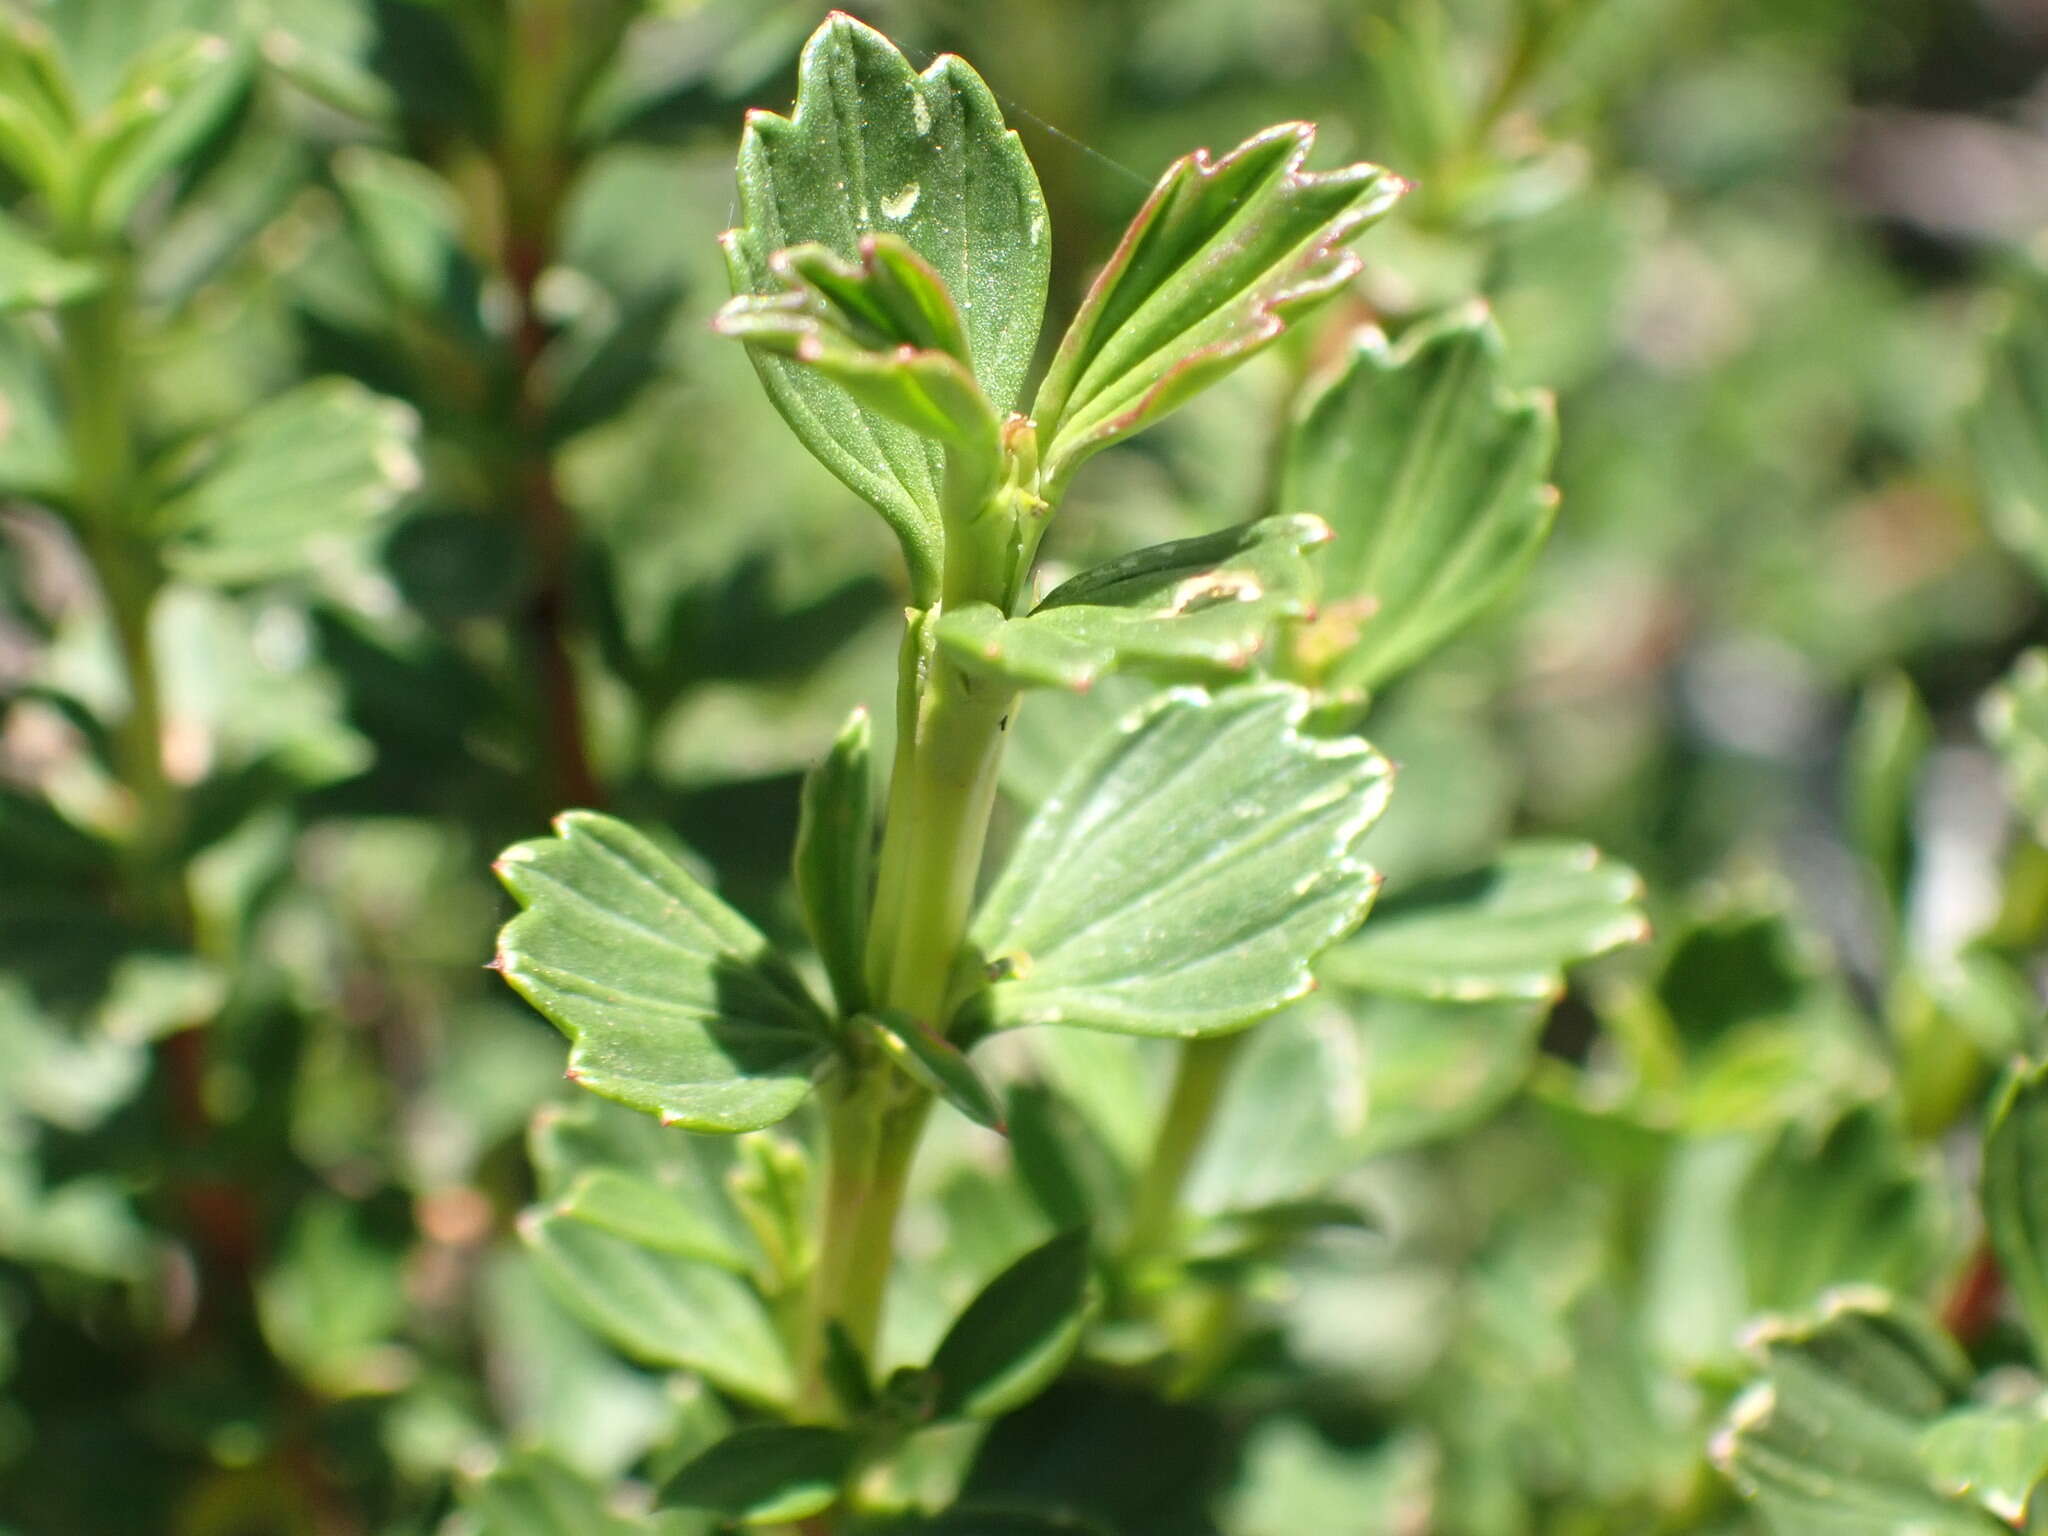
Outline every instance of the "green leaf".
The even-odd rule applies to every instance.
[[[1937,1192],[1893,1117],[1881,1106],[1863,1103],[1822,1124],[1796,1120],[1783,1128],[1743,1183],[1737,1212],[1752,1308],[1801,1307],[1826,1288],[1858,1281],[1909,1294],[1928,1278],[1940,1251]]]
[[[972,937],[997,980],[969,1006],[999,1025],[1065,1023],[1127,1032],[1190,1037],[1240,1028],[1312,989],[1309,961],[1361,920],[1379,882],[1354,851],[1387,799],[1390,769],[1361,739],[1314,739],[1301,731],[1310,696],[1290,686],[1239,687],[1214,697],[1190,690],[1170,691],[1130,718],[1086,755],[1033,818],[973,924]]]
[[[2024,1518],[2034,1491],[2048,1475],[2048,1398],[2035,1398],[2031,1402],[1962,1408],[1945,1416],[1926,1428],[1919,1441],[1920,1458],[1936,1485],[1956,1495],[1972,1498],[2017,1528]]]
[[[719,1219],[694,1206],[679,1193],[635,1171],[615,1167],[592,1168],[579,1175],[555,1204],[560,1213],[644,1247],[706,1261],[743,1275],[752,1269],[755,1259]]]
[[[2002,681],[1986,695],[1980,713],[1983,730],[2002,758],[2007,788],[2039,840],[2048,841],[2048,650],[2032,649],[2022,654]]]
[[[265,64],[315,100],[366,123],[383,124],[395,120],[399,112],[399,94],[368,63],[379,43],[377,19],[371,9],[338,0],[271,0],[267,8],[270,25],[261,35],[260,48]]]
[[[2017,1301],[2038,1358],[2048,1363],[2048,1063],[2020,1063],[2008,1074],[1994,1102],[1984,1140],[1981,1195],[1986,1230],[2007,1286]]]
[[[816,242],[848,262],[859,257],[864,236],[893,235],[924,260],[956,303],[979,391],[998,417],[1013,407],[1034,352],[1050,267],[1046,213],[1034,171],[987,87],[961,59],[945,54],[921,76],[879,32],[837,13],[814,33],[801,58],[796,109],[790,118],[750,112],[738,165],[742,224],[723,241],[736,294],[769,296],[783,287],[769,263],[775,252]],[[943,562],[942,461],[936,444],[846,396],[839,386],[799,364],[749,348],[770,397],[811,452],[886,517],[902,543],[920,603],[937,594]]]
[[[2031,272],[2010,296],[2007,312],[1992,347],[1981,392],[1967,419],[1968,434],[1992,529],[2006,545],[2028,562],[2039,579],[2048,583],[2048,279]]]
[[[960,1049],[917,1020],[895,1011],[864,1015],[861,1021],[877,1044],[911,1078],[981,1126],[1003,1133],[1007,1129],[1000,1102]]]
[[[1135,552],[1075,577],[1054,590],[1027,616],[1010,619],[990,603],[970,603],[946,610],[936,629],[938,643],[961,669],[1011,684],[1084,690],[1110,672],[1133,671],[1176,680],[1222,680],[1246,670],[1279,620],[1308,614],[1312,581],[1307,550],[1328,540],[1329,528],[1313,517],[1295,516],[1268,519]]]
[[[1088,293],[1061,345],[1030,412],[1041,428],[1048,495],[1055,495],[1086,456],[1156,421],[1278,338],[1296,312],[1341,290],[1360,269],[1357,257],[1344,248],[1406,190],[1405,182],[1374,165],[1358,164],[1324,174],[1303,169],[1316,131],[1306,123],[1286,123],[1262,131],[1219,160],[1200,149],[1169,167]]]
[[[1845,795],[1850,834],[1858,852],[1868,861],[1895,913],[1903,910],[1909,866],[1914,795],[1922,768],[1933,743],[1933,729],[1926,707],[1907,675],[1893,670],[1872,681],[1863,692],[1846,748]]]
[[[0,159],[52,206],[62,205],[75,156],[74,139],[78,131],[78,103],[48,29],[38,20],[11,10],[0,17]]]
[[[475,1524],[477,1536],[645,1536],[647,1525],[609,1512],[601,1491],[575,1472],[542,1452],[528,1451],[514,1457],[481,1477],[461,1480],[457,1486],[463,1510]]]
[[[420,470],[413,446],[418,423],[410,408],[346,380],[328,379],[301,385],[249,415],[179,460],[171,470],[181,484],[157,510],[157,525],[165,541],[165,558],[178,573],[194,579],[231,585],[279,576],[301,569],[325,542],[339,540],[381,517],[420,482]]]
[[[257,1284],[257,1310],[265,1339],[275,1351],[323,1393],[335,1397],[391,1391],[404,1384],[414,1368],[408,1354],[390,1342],[404,1324],[407,1309],[397,1244],[375,1242],[360,1206],[333,1196],[322,1196],[299,1206],[282,1251]]]
[[[1644,890],[1636,873],[1584,844],[1533,842],[1513,846],[1483,870],[1386,896],[1361,932],[1328,953],[1317,969],[1325,978],[1359,990],[1463,1003],[1500,999],[1551,1000],[1563,993],[1565,968],[1649,937],[1649,926],[1639,904]]]
[[[757,930],[703,887],[641,833],[609,817],[581,810],[556,818],[556,836],[514,845],[499,858],[496,872],[524,911],[503,929],[495,965],[522,996],[574,1041],[568,1074],[593,1091],[692,1130],[735,1132],[760,1128],[786,1117],[803,1100],[830,1041],[826,1022],[791,970]]]
[[[1361,331],[1344,365],[1304,401],[1288,445],[1279,498],[1281,508],[1323,516],[1338,536],[1321,565],[1324,601],[1318,622],[1297,638],[1301,657],[1333,683],[1371,688],[1419,659],[1501,596],[1524,573],[1554,522],[1558,496],[1547,480],[1556,445],[1555,409],[1546,395],[1508,390],[1499,332],[1482,307],[1417,330],[1393,348],[1377,330]]]
[[[481,339],[478,304],[481,281],[476,265],[463,247],[463,214],[457,190],[421,163],[362,145],[351,145],[334,156],[334,177],[374,275],[391,296],[410,309],[425,312],[467,337]]]
[[[804,779],[793,862],[795,888],[810,935],[822,960],[842,1015],[857,1012],[866,1004],[865,957],[870,906],[873,895],[875,834],[871,722],[865,707],[854,711],[829,752]]]
[[[121,229],[156,182],[190,158],[241,99],[251,79],[254,53],[247,43],[212,34],[175,36],[144,52],[129,71],[115,99],[88,124],[90,142],[74,198],[94,229],[109,235]]]
[[[1018,1408],[1048,1386],[1077,1348],[1093,1306],[1088,1232],[1080,1230],[1062,1234],[1025,1254],[988,1283],[948,1329],[931,1360],[930,1369],[937,1383],[933,1412],[939,1417],[994,1418]]]
[[[713,322],[715,330],[792,360],[839,385],[863,407],[942,445],[955,456],[976,496],[992,489],[1001,455],[1000,424],[974,380],[960,317],[937,275],[899,236],[863,236],[857,265],[843,262],[823,245],[809,244],[775,252],[769,259],[769,272],[784,288],[775,294],[741,294],[725,304]]]
[[[62,408],[50,358],[38,336],[26,322],[0,317],[0,494],[61,502],[72,484],[74,471],[62,419]]]
[[[846,1432],[822,1426],[765,1424],[745,1427],[715,1444],[685,1466],[662,1488],[663,1502],[711,1512],[748,1525],[805,1520],[833,1505],[852,1466],[855,1443]]]
[[[640,1245],[595,1225],[566,1210],[533,1208],[521,1215],[520,1232],[540,1272],[561,1303],[623,1352],[645,1364],[698,1371],[722,1388],[748,1400],[771,1405],[785,1404],[795,1393],[794,1372],[763,1302],[745,1281],[718,1266]]]
[[[1967,1364],[1947,1337],[1880,1291],[1857,1287],[1830,1296],[1816,1319],[1802,1322],[1775,1321],[1755,1329],[1750,1343],[1763,1362],[1763,1378],[1737,1401],[1713,1446],[1714,1459],[1782,1536],[1868,1536],[1909,1530],[1927,1536],[1989,1536],[2010,1527],[1939,1490],[1918,1457],[1924,1428],[1956,1402],[1967,1379]]]
[[[104,284],[105,273],[89,261],[66,257],[46,247],[23,223],[0,213],[0,314],[27,309],[54,308],[92,294]]]

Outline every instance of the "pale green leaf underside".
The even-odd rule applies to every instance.
[[[1983,1148],[1982,1199],[1986,1230],[2005,1282],[2018,1302],[2038,1359],[2048,1363],[2048,1065],[2029,1064],[2016,1067],[2004,1084],[1993,1109]]]
[[[1187,689],[1169,692],[1123,723],[1082,760],[1034,817],[975,921],[971,939],[999,979],[970,1004],[999,1025],[1062,1023],[1142,1034],[1196,1036],[1242,1027],[1311,989],[1310,961],[1361,920],[1378,878],[1355,854],[1356,844],[1386,804],[1390,769],[1363,740],[1312,738],[1299,730],[1310,700],[1299,688],[1262,684],[1211,696]]]
[[[330,379],[304,384],[260,409],[201,447],[187,485],[159,507],[157,517],[167,560],[181,575],[230,584],[296,572],[324,541],[345,540],[384,514],[419,483],[420,471],[414,450],[417,420],[410,408],[346,380]]]
[[[502,930],[496,965],[519,993],[574,1041],[568,1072],[588,1089],[695,1130],[735,1132],[760,1128],[784,1118],[803,1100],[827,1045],[827,1024],[792,972],[754,928],[703,887],[648,839],[614,818],[578,810],[556,819],[557,836],[514,845],[497,862],[499,877],[525,910]]]
[[[1816,1321],[1770,1323],[1753,1336],[1764,1366],[1762,1379],[1738,1400],[1714,1445],[1715,1459],[1743,1492],[1755,1500],[1780,1536],[1865,1536],[1910,1531],[1936,1536],[1986,1536],[2008,1528],[1981,1509],[1942,1493],[1918,1453],[1925,1427],[1953,1406],[1967,1377],[1967,1365],[1949,1339],[1876,1289],[1858,1288],[1831,1295]]]
[[[1969,438],[1993,529],[2006,544],[2030,563],[2039,579],[2048,583],[2048,287],[2038,275],[2012,297],[2012,310],[1992,350],[1982,391],[1967,419]]]
[[[559,1210],[533,1209],[521,1216],[520,1233],[542,1275],[561,1302],[622,1352],[646,1364],[698,1371],[722,1388],[751,1401],[781,1405],[793,1396],[795,1382],[789,1359],[760,1298],[745,1280],[715,1265],[640,1245]]]
[[[2048,1397],[2026,1402],[1960,1409],[1934,1422],[1920,1438],[1920,1456],[1937,1486],[1958,1496],[1968,1496],[2017,1526],[2035,1489],[2048,1475]]]
[[[1291,313],[1335,293],[1358,271],[1358,260],[1344,247],[1403,193],[1406,184],[1378,167],[1362,163],[1324,174],[1304,170],[1315,129],[1303,122],[1266,129],[1218,160],[1199,150],[1169,166],[1090,291],[1063,341],[1032,408],[1046,447],[1046,479],[1058,486],[1089,453],[1147,426],[1276,339]]]
[[[635,1171],[611,1167],[588,1169],[578,1176],[555,1204],[562,1214],[646,1248],[702,1260],[740,1274],[750,1269],[756,1260],[717,1221],[709,1219],[680,1195]]]
[[[1368,688],[1411,665],[1496,600],[1526,570],[1553,523],[1558,499],[1547,480],[1556,446],[1555,412],[1547,396],[1506,389],[1499,331],[1481,308],[1424,328],[1392,348],[1377,330],[1362,331],[1343,368],[1307,398],[1288,445],[1278,504],[1286,511],[1314,513],[1327,521],[1337,537],[1321,565],[1322,621],[1304,641],[1335,682]]]
[[[13,218],[0,213],[0,314],[26,309],[57,307],[88,295],[104,284],[104,272],[92,262],[67,257],[43,245],[29,229]]]
[[[1639,876],[1585,844],[1537,842],[1510,847],[1490,866],[1463,876],[1385,897],[1370,924],[1326,955],[1317,969],[1325,979],[1362,990],[1460,1002],[1518,999],[1540,1002],[1561,992],[1565,968],[1649,936]]]
[[[1137,672],[1176,681],[1216,681],[1245,671],[1278,621],[1307,613],[1312,579],[1307,550],[1328,540],[1328,528],[1313,517],[1277,517],[1136,552],[1085,573],[1055,589],[1030,615],[1008,620],[991,603],[968,604],[944,613],[936,630],[939,644],[962,670],[1020,686],[1086,689],[1111,672]]]
[[[863,236],[880,232],[898,235],[934,269],[959,308],[977,381],[998,417],[1014,404],[1034,352],[1049,274],[1050,238],[1036,175],[986,85],[962,60],[946,54],[920,75],[882,35],[850,17],[834,14],[813,36],[802,55],[797,105],[791,117],[751,113],[739,160],[742,225],[726,237],[727,262],[736,294],[772,294],[779,286],[768,264],[776,251],[814,241],[853,261]],[[918,591],[936,592],[943,556],[940,498],[942,462],[938,446],[851,400],[837,384],[783,358],[750,349],[771,398],[809,449],[888,519],[903,544]]]
[[[2003,680],[1985,697],[1980,716],[1987,736],[2000,755],[2009,792],[2039,837],[2048,839],[2048,651],[2037,649],[2024,652]]]

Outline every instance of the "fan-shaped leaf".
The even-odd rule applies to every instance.
[[[1303,659],[1339,684],[1368,687],[1409,666],[1494,601],[1524,572],[1553,522],[1558,498],[1546,481],[1557,441],[1554,412],[1547,395],[1511,393],[1504,385],[1500,335],[1483,308],[1419,330],[1395,348],[1375,329],[1361,332],[1344,366],[1305,401],[1288,448],[1279,501],[1283,510],[1321,515],[1338,535],[1321,565],[1324,599],[1319,622],[1298,638]]]
[[[186,485],[158,508],[167,561],[183,575],[222,584],[276,577],[299,569],[321,541],[344,537],[383,515],[420,481],[413,443],[418,424],[410,408],[344,380],[330,379],[299,386],[204,444],[179,468]]]
[[[556,820],[556,836],[515,845],[498,860],[498,876],[526,910],[502,931],[496,965],[514,988],[574,1041],[569,1074],[594,1091],[671,1122],[706,1131],[749,1131],[781,1120],[803,1100],[829,1040],[826,1022],[793,973],[752,925],[713,896],[644,836],[616,820],[590,812],[569,812]]]
[[[756,1402],[781,1405],[794,1394],[794,1376],[787,1354],[758,1295],[746,1281],[719,1266],[637,1244],[563,1210],[534,1208],[522,1215],[519,1230],[540,1272],[563,1304],[627,1355],[648,1364],[699,1371],[727,1391]]]
[[[1482,871],[1387,896],[1366,928],[1326,955],[1318,969],[1327,979],[1367,991],[1464,1002],[1504,999],[1545,1000],[1560,994],[1566,967],[1648,937],[1648,923],[1639,905],[1643,887],[1636,873],[1583,844],[1530,843],[1512,847]]]
[[[1031,415],[1041,424],[1046,481],[1057,490],[1086,456],[1149,425],[1278,338],[1295,312],[1338,291],[1358,271],[1358,260],[1345,247],[1406,190],[1405,183],[1375,165],[1359,164],[1324,174],[1304,169],[1316,130],[1306,123],[1286,123],[1264,130],[1218,160],[1200,150],[1170,165],[1083,302],[1036,397]]]
[[[1065,1023],[1145,1034],[1193,1036],[1240,1028],[1310,990],[1309,961],[1360,921],[1379,882],[1354,849],[1386,803],[1390,769],[1361,739],[1315,739],[1300,730],[1310,699],[1299,689],[1278,685],[1237,688],[1214,697],[1186,690],[1170,692],[1129,719],[1085,757],[1035,816],[973,925],[973,936],[997,980],[969,1006],[998,1024]]]
[[[1013,405],[1034,352],[1050,267],[1046,213],[1034,171],[987,87],[962,60],[946,54],[920,75],[882,35],[849,16],[834,14],[813,36],[802,55],[796,109],[788,119],[760,111],[750,114],[739,162],[742,224],[724,238],[735,293],[769,295],[784,287],[769,264],[773,253],[815,241],[846,261],[857,258],[863,236],[895,235],[931,267],[956,304],[979,390],[998,417]],[[766,389],[799,437],[831,470],[887,517],[902,543],[920,602],[936,594],[942,565],[941,460],[937,445],[848,397],[839,385],[795,362],[751,348]]]
[[[1908,1530],[1928,1536],[1986,1536],[2011,1529],[1977,1507],[1943,1494],[1919,1458],[1919,1443],[1927,1425],[1954,1405],[1967,1379],[1967,1365],[1950,1339],[1879,1290],[1860,1288],[1832,1294],[1815,1320],[1772,1322],[1757,1329],[1751,1341],[1763,1364],[1763,1378],[1738,1400],[1714,1446],[1715,1460],[1783,1536],[1864,1536]]]

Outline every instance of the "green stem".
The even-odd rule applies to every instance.
[[[1181,1047],[1170,1096],[1135,1195],[1126,1251],[1129,1260],[1141,1262],[1170,1254],[1175,1247],[1183,1192],[1214,1118],[1233,1063],[1246,1036],[1240,1033],[1188,1041]]]
[[[880,859],[877,896],[868,957],[870,992],[883,1007],[902,1011],[936,1028],[942,1029],[974,893],[995,793],[1004,728],[1016,698],[1014,691],[971,680],[938,656],[930,637],[937,609],[914,616],[900,661],[898,745]]]
[[[937,609],[913,614],[899,660],[898,736],[868,953],[869,988],[878,1005],[943,1028],[956,980],[994,797],[1003,731],[1015,694],[969,680],[937,656],[931,639]],[[827,1094],[827,1181],[821,1250],[812,1278],[811,1336],[806,1367],[805,1411],[830,1416],[829,1390],[823,1378],[827,1332],[836,1325],[870,1362],[879,1343],[898,1216],[932,1096],[855,1040],[849,1040],[845,1070]]]
[[[182,930],[188,923],[181,886],[170,864],[180,832],[183,803],[163,767],[161,685],[150,635],[150,618],[164,578],[146,522],[131,426],[131,278],[125,263],[111,253],[101,254],[109,278],[99,293],[60,312],[67,415],[75,473],[72,504],[107,607],[130,700],[115,733],[116,772],[134,803],[134,819],[127,845],[131,896],[143,918]]]

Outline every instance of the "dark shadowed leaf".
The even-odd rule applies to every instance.
[[[1985,1224],[2005,1281],[2018,1303],[2038,1358],[2048,1362],[2048,1064],[2017,1065],[2002,1086],[1992,1111],[1983,1149],[1982,1198]]]
[[[865,957],[869,911],[872,898],[875,834],[871,722],[864,707],[853,714],[827,754],[804,779],[794,857],[794,883],[809,932],[823,962],[842,1015],[859,1011],[866,1002]]]
[[[993,1279],[949,1328],[932,1359],[930,1369],[936,1381],[935,1414],[941,1417],[993,1418],[1014,1410],[1042,1390],[1057,1374],[1077,1347],[1093,1304],[1088,1232],[1083,1230],[1061,1234],[1025,1255]]]
[[[1001,1103],[961,1050],[918,1021],[900,1013],[886,1012],[863,1016],[862,1022],[881,1049],[909,1076],[979,1125],[998,1131],[1005,1129]]]
[[[834,1504],[852,1463],[856,1443],[848,1433],[825,1426],[764,1424],[742,1428],[709,1448],[685,1466],[662,1488],[663,1503],[713,1512],[729,1520],[757,1524],[804,1520]]]

